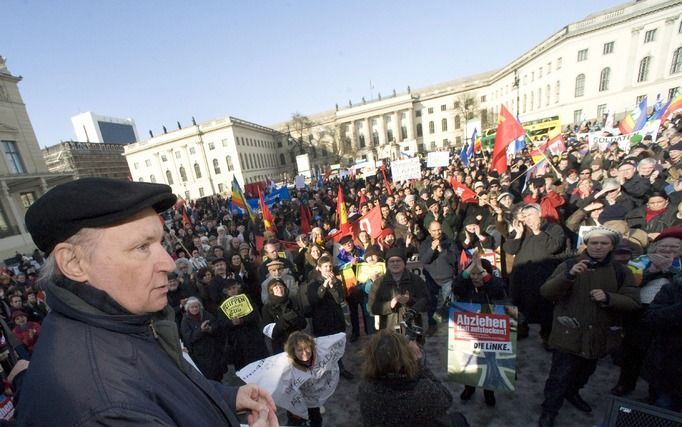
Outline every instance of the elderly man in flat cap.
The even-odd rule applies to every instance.
[[[27,211],[26,224],[37,247],[49,255],[42,273],[42,282],[51,311],[44,321],[41,339],[34,352],[22,389],[22,397],[17,408],[18,426],[240,426],[236,411],[249,411],[250,426],[277,426],[274,403],[268,393],[255,386],[229,387],[205,378],[184,356],[172,309],[167,304],[167,273],[175,270],[175,263],[161,245],[163,230],[158,214],[172,206],[177,199],[166,185],[121,181],[103,178],[85,178],[56,187],[37,200]]]
[[[548,343],[555,349],[550,372],[544,388],[544,399],[539,426],[553,426],[555,418],[565,398],[580,411],[591,412],[591,406],[580,397],[579,390],[585,385],[596,368],[598,359],[606,355],[619,346],[623,334],[621,313],[636,311],[640,307],[639,290],[636,286],[631,271],[625,266],[613,261],[612,254],[620,239],[620,233],[599,225],[584,234],[585,253],[562,262],[540,289],[541,295],[554,303],[553,324]]]

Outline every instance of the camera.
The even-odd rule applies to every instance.
[[[413,309],[408,309],[404,314],[400,324],[405,330],[405,336],[411,341],[416,341],[419,346],[423,346],[425,342],[424,331],[422,327],[415,325],[415,317],[419,314]]]
[[[587,269],[591,271],[596,269],[598,265],[598,263],[597,261],[589,260],[587,264]]]

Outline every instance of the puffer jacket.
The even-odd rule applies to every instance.
[[[17,425],[50,427],[147,425],[170,426],[240,426],[235,411],[237,389],[207,379],[183,358],[173,310],[168,307],[159,313],[144,315],[130,315],[105,293],[86,285],[67,286],[51,284],[47,288],[47,301],[52,310],[45,319],[41,338],[36,347],[22,387],[22,397],[17,408]]]
[[[620,313],[639,309],[639,290],[634,284],[634,277],[628,268],[612,261],[610,257],[595,266],[594,270],[589,270],[573,278],[568,275],[571,267],[582,258],[573,258],[561,263],[550,277],[540,288],[541,296],[555,303],[552,328],[549,340],[550,345],[560,350],[588,359],[598,359],[616,348],[621,343],[623,331]],[[591,299],[590,290],[603,289],[608,295],[607,303],[597,303]],[[618,277],[623,278],[623,283],[618,283]]]

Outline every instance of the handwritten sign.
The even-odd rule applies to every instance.
[[[240,294],[226,299],[220,306],[221,309],[228,319],[232,320],[238,318],[244,317],[253,312],[253,308],[248,298],[245,294]]]
[[[438,151],[436,152],[427,152],[427,168],[446,167],[449,165],[450,159],[450,151]]]
[[[420,161],[417,157],[403,160],[399,160],[391,162],[392,180],[395,183],[412,179],[421,179],[421,168]]]

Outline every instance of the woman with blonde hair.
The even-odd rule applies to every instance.
[[[423,362],[422,352],[417,343],[396,332],[384,329],[372,336],[365,349],[362,377],[358,395],[363,426],[382,427],[394,427],[398,425],[421,426],[445,426],[450,425],[445,415],[454,401],[449,389],[435,377]]]

